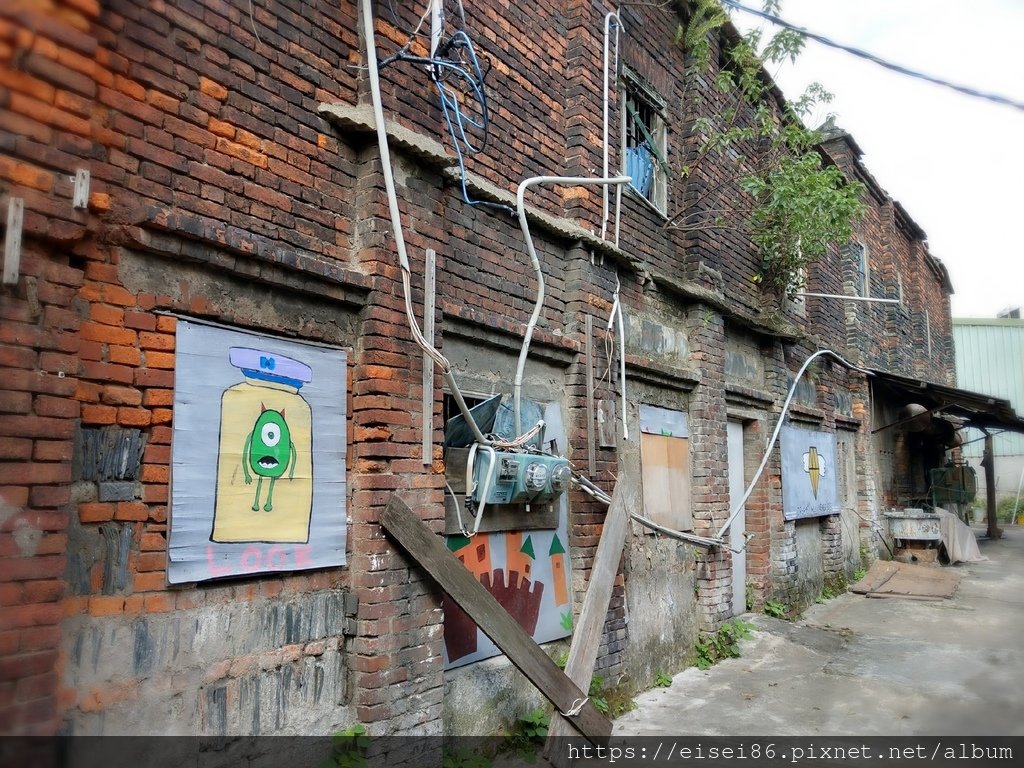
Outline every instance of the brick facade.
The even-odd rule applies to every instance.
[[[442,595],[379,530],[379,514],[396,491],[440,534],[443,520],[441,375],[433,385],[433,464],[421,458],[422,356],[408,332],[378,153],[363,107],[369,102],[355,2],[293,0],[251,4],[237,0],[49,0],[0,10],[0,201],[25,200],[19,280],[0,295],[0,733],[321,733],[361,721],[376,733],[441,733],[456,702],[444,699]],[[760,258],[737,232],[678,230],[633,191],[624,191],[621,247],[601,240],[601,193],[596,187],[537,187],[527,197],[548,293],[530,354],[560,372],[570,459],[585,468],[595,425],[586,423],[585,316],[593,318],[596,371],[606,369],[607,320],[617,280],[627,317],[626,362],[632,419],[642,397],[689,413],[693,532],[712,536],[728,518],[726,420],[743,420],[745,473],[753,472],[794,373],[813,350],[828,346],[857,363],[942,382],[953,382],[948,278],[907,213],[871,180],[850,137],[834,135],[822,150],[849,176],[869,184],[868,212],[856,230],[870,252],[871,295],[905,299],[899,308],[808,299],[805,312],[784,308],[785,329],[767,318],[754,277]],[[274,574],[171,588],[165,579],[178,316],[348,348],[348,560],[345,568]],[[509,194],[523,177],[541,173],[593,175],[601,170],[601,85],[604,3],[549,0],[528,7],[489,2],[467,6],[466,27],[490,65],[491,145],[468,163],[475,195]],[[448,149],[396,148],[396,176],[414,272],[428,247],[437,251],[437,340],[473,340],[504,355],[517,349],[536,294],[518,224],[505,213],[464,204],[443,119],[423,68],[396,62],[383,70],[384,105],[393,129]],[[697,635],[731,616],[733,553],[696,551],[652,536],[634,524],[605,627],[597,668],[606,679],[650,686],[655,657],[682,667]],[[663,8],[623,7],[621,60],[666,100],[669,162],[676,165],[697,151],[690,124],[723,106],[673,40],[680,18]],[[780,597],[796,605],[814,585],[795,591],[797,527],[782,517],[781,467],[776,454],[747,504],[747,572],[755,605]],[[795,417],[825,431],[857,430],[857,504],[866,517],[874,513],[870,394],[863,378],[824,363],[794,409]],[[574,491],[569,548],[578,611],[604,520],[604,507]],[[711,210],[721,195],[737,195],[735,168],[705,163],[693,184],[669,184],[669,213]],[[660,651],[631,645],[630,636],[652,637],[660,616],[629,610],[631,585],[680,613]],[[383,57],[404,44],[423,9],[399,3],[397,19],[378,3],[377,46]],[[852,268],[839,248],[809,274],[811,290],[851,293]],[[842,528],[834,515],[816,526],[825,577],[843,573]],[[596,480],[606,488],[633,447],[595,447]],[[72,179],[79,168],[92,175],[87,208],[72,207]],[[617,163],[621,85],[612,85],[613,169]],[[598,380],[596,399],[616,401],[616,374]],[[495,391],[510,391],[511,370],[487,371]],[[754,363],[747,369],[730,368],[730,344]],[[422,308],[423,278],[415,274],[414,305]],[[453,360],[457,375],[482,375]]]

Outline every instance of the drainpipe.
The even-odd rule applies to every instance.
[[[382,105],[371,0],[360,0],[360,12],[363,24],[363,34],[366,47],[367,70],[379,150],[388,202],[390,218],[402,275],[405,309],[412,336],[421,349],[434,360],[447,380],[460,411],[473,432],[476,442],[482,445],[490,445],[491,441],[486,439],[473,418],[457,384],[449,361],[423,337],[412,307],[411,296],[411,269],[406,249],[393,173]]]
[[[603,158],[602,175],[606,179],[609,175],[609,75],[610,38],[612,23],[615,27],[615,59],[617,64],[619,49],[619,31],[622,25],[616,10],[606,14],[604,25],[603,72]],[[603,209],[601,238],[606,239],[607,223],[609,215],[609,191],[607,186],[602,189],[603,199]],[[621,199],[621,187],[616,187],[616,245],[618,245],[618,235],[619,207]]]
[[[526,360],[531,339],[542,308],[544,297],[544,278],[529,228],[529,224],[525,207],[525,193],[529,187],[540,184],[587,185],[621,185],[629,182],[631,177],[623,176],[607,178],[548,176],[536,176],[524,180],[519,184],[517,192],[517,211],[521,228],[538,283],[537,297],[532,315],[528,323],[518,362],[514,383],[514,419],[517,438],[523,434],[521,420],[521,389]]]

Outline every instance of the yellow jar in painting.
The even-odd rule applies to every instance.
[[[313,378],[311,368],[300,361],[270,352],[244,347],[230,347],[229,354],[230,363],[240,370],[245,379],[222,394],[215,508],[211,540],[215,542],[276,542],[307,543],[309,536],[313,489],[311,408],[298,391]]]

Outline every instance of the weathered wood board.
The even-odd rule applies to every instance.
[[[561,712],[566,712],[585,702],[570,722],[580,733],[596,744],[604,744],[611,735],[612,723],[586,699],[586,694],[575,685],[473,575],[447,549],[442,539],[430,530],[399,497],[393,496],[380,518],[381,527],[410,554],[512,662]]]
[[[622,553],[628,526],[629,512],[640,508],[640,493],[635,476],[621,472],[616,483],[595,558],[579,619],[573,633],[565,673],[581,689],[588,691],[597,655],[614,583]],[[552,718],[545,754],[553,765],[560,767],[569,763],[567,755],[553,750],[554,740],[574,735],[566,719],[557,713]]]

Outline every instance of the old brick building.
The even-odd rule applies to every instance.
[[[423,354],[411,339],[376,138],[357,3],[349,0],[40,0],[6,5],[0,13],[0,190],[9,230],[5,259],[21,258],[0,297],[0,731],[7,733],[321,733],[360,721],[376,733],[488,733],[541,700],[502,657],[445,669],[445,615],[439,590],[384,534],[376,521],[396,492],[438,533],[446,529],[443,439],[447,384],[437,369],[423,386]],[[685,12],[632,5],[620,11],[618,56],[608,84],[612,172],[629,153],[649,174],[622,191],[621,225],[606,216],[600,187],[546,184],[528,191],[529,219],[547,294],[530,347],[522,394],[561,414],[561,451],[606,489],[618,471],[645,476],[655,450],[666,450],[668,496],[646,479],[646,502],[669,527],[713,537],[729,518],[730,502],[757,467],[797,369],[816,350],[829,347],[856,365],[946,384],[954,382],[947,276],[909,215],[872,180],[851,137],[832,131],[821,151],[869,191],[855,242],[839,245],[807,274],[810,291],[901,300],[886,305],[817,298],[770,307],[755,281],[760,259],[744,235],[708,228],[668,228],[667,217],[711,206],[711,188],[735,190],[735,168],[713,164],[687,187],[668,171],[696,150],[688,126],[723,106],[673,39]],[[465,26],[486,69],[490,137],[484,152],[467,157],[465,187],[430,73],[420,64],[392,60],[382,70],[383,99],[418,315],[435,296],[434,337],[467,395],[508,394],[537,288],[518,222],[508,211],[465,199],[512,206],[519,181],[537,175],[592,177],[602,174],[604,3],[547,0],[535,4],[465,3]],[[894,445],[876,445],[871,426],[902,404],[873,400],[867,377],[822,358],[798,389],[789,424],[834,436],[841,512],[789,520],[784,514],[781,458],[775,453],[745,506],[746,552],[695,547],[633,524],[603,635],[597,670],[606,680],[640,688],[689,662],[695,639],[751,601],[801,606],[858,566],[879,506],[896,503]],[[190,515],[185,485],[187,438],[205,451],[216,442],[217,414],[190,438],[180,420],[205,369],[183,374],[184,327],[251,333],[276,353],[325,348],[340,361],[334,399],[342,501],[315,519],[342,542],[318,567],[307,545],[235,550],[207,534],[208,575],[177,579],[169,566],[169,517]],[[516,557],[567,569],[577,610],[587,583],[606,508],[576,490],[568,496],[566,539],[516,541]],[[426,3],[375,4],[376,49],[383,60],[403,47],[423,57],[429,39],[411,36]],[[624,317],[627,431],[618,423],[618,334],[608,328],[617,288]],[[684,425],[670,436],[640,431],[647,418]],[[425,284],[427,250],[436,253],[436,290]],[[711,67],[730,36],[713,34]],[[431,432],[423,456],[423,402]]]

